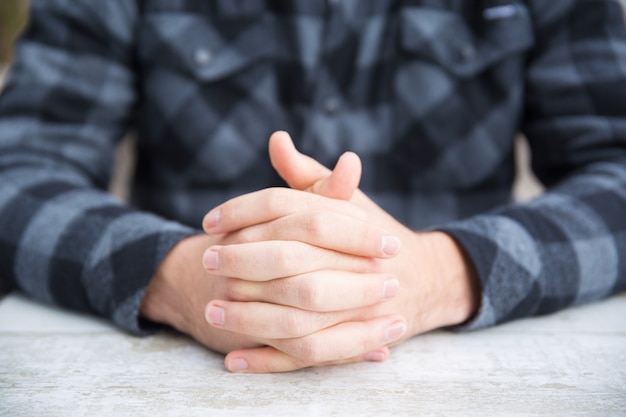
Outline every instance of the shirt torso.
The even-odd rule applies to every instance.
[[[525,53],[533,44],[532,23],[527,9],[521,4],[500,5],[496,2],[360,1],[216,1],[208,2],[145,0],[137,29],[137,50],[140,79],[139,154],[135,191],[138,204],[194,225],[208,209],[232,196],[280,183],[267,158],[267,139],[274,130],[288,130],[299,149],[331,167],[341,153],[350,150],[362,156],[364,169],[361,188],[391,214],[415,228],[472,215],[508,201],[514,170],[512,147],[523,109]]]

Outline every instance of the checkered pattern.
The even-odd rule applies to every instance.
[[[139,334],[138,306],[146,286],[163,256],[181,238],[197,232],[203,214],[224,199],[281,182],[268,165],[267,138],[275,129],[289,130],[301,150],[330,166],[347,149],[360,154],[364,164],[362,189],[392,214],[415,229],[432,228],[448,231],[464,246],[476,266],[483,288],[482,308],[467,330],[602,298],[626,288],[626,32],[618,1],[441,1],[181,0],[33,0],[32,21],[17,50],[17,60],[0,101],[0,278],[5,289],[15,287],[41,300],[107,316],[124,328]],[[131,206],[106,195],[115,143],[130,128],[138,132],[138,161]],[[511,204],[514,136],[521,130],[529,137],[535,172],[550,192],[527,204]]]

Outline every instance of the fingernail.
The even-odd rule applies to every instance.
[[[218,225],[220,217],[220,208],[216,208],[208,212],[204,217],[203,222],[203,226],[206,232],[207,231],[215,227]]]
[[[248,364],[246,360],[242,358],[233,358],[228,361],[226,366],[229,371],[233,371],[233,372],[245,370],[248,368]]]
[[[382,250],[385,255],[390,256],[394,256],[399,252],[401,244],[400,239],[394,236],[383,236],[382,241]]]
[[[383,299],[387,299],[393,297],[397,295],[399,291],[399,282],[398,280],[394,278],[395,279],[388,279],[388,280],[384,282],[383,293]]]
[[[208,270],[217,270],[218,266],[218,253],[214,250],[208,250],[204,252],[202,262],[203,260],[203,266]]]
[[[400,338],[405,334],[406,330],[406,325],[402,322],[395,322],[387,328],[385,334],[387,342],[391,342],[395,341]]]
[[[224,324],[225,320],[225,312],[224,308],[217,306],[212,305],[207,309],[206,316],[207,321],[213,325],[220,326]]]
[[[377,362],[381,362],[385,360],[387,356],[384,352],[378,351],[374,351],[367,354],[366,353],[365,359],[368,361]]]

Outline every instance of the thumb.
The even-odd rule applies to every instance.
[[[269,139],[269,152],[272,165],[277,172],[289,186],[295,189],[310,191],[316,194],[335,199],[350,200],[353,194],[358,187],[360,181],[362,169],[360,158],[352,152],[346,152],[340,157],[334,169],[331,171],[314,159],[299,152],[286,132],[276,132]]]

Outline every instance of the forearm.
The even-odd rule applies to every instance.
[[[509,205],[485,214],[440,227],[455,238],[466,250],[475,265],[482,289],[481,307],[477,316],[465,328],[483,327],[522,317],[548,313],[573,305],[605,297],[626,288],[626,242],[623,235],[626,227],[626,73],[623,63],[626,59],[626,35],[622,10],[615,1],[572,1],[558,2],[526,1],[534,20],[535,44],[527,56],[523,111],[519,128],[526,136],[530,145],[533,171],[548,190],[546,194],[526,204]]]
[[[626,265],[621,261],[626,255],[626,242],[622,236],[626,226],[624,214],[626,210],[626,166],[623,162],[608,162],[595,165],[562,183],[543,196],[527,204],[504,207],[496,212],[446,226],[442,229],[454,236],[466,249],[474,263],[483,289],[480,314],[467,327],[474,328],[488,326],[517,318],[548,313],[573,305],[596,300],[626,289]]]
[[[141,332],[137,320],[138,305],[143,291],[158,264],[169,248],[184,236],[192,233],[191,229],[127,207],[104,192],[88,187],[84,180],[59,170],[23,167],[10,169],[6,167],[0,170],[0,228],[3,232],[3,251],[0,275],[6,278],[17,288],[38,299],[70,308],[97,313],[111,319],[118,325],[132,332]]]

